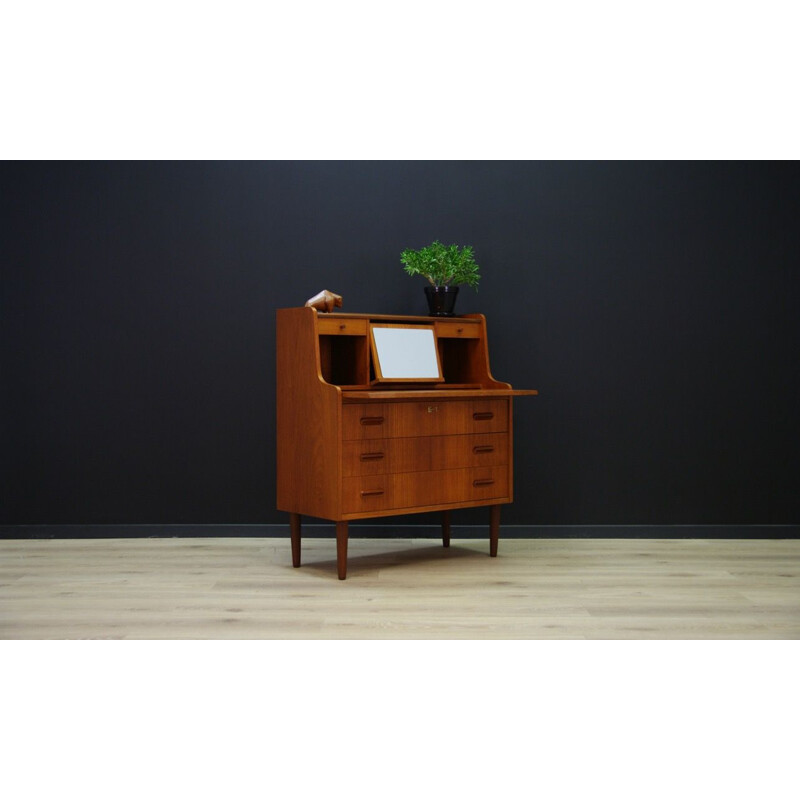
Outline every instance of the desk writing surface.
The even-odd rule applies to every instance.
[[[405,389],[395,390],[342,390],[342,399],[344,403],[350,402],[400,400],[421,400],[432,399],[441,400],[463,398],[537,396],[539,390],[488,389],[429,389],[423,390]]]

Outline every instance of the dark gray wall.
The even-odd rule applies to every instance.
[[[473,245],[484,276],[478,293],[462,289],[458,310],[487,314],[493,374],[542,395],[516,402],[516,503],[504,512],[504,522],[523,524],[792,524],[800,522],[799,358],[800,170],[795,163],[684,163],[386,162],[166,163],[6,163],[2,165],[0,423],[2,472],[0,524],[276,523],[274,479],[274,309],[299,304],[324,287],[341,293],[348,312],[424,313],[423,280],[406,277],[398,260],[401,249],[440,240]],[[477,512],[464,511],[460,522],[478,521]]]

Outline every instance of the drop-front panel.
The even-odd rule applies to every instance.
[[[513,498],[512,396],[537,392],[512,390],[511,385],[493,380],[489,370],[485,319],[480,315],[446,319],[376,315],[322,314],[308,307],[277,311],[277,406],[278,508],[290,513],[293,565],[300,565],[300,515],[309,515],[337,522],[337,557],[339,578],[346,577],[347,525],[349,520],[426,511],[442,511],[444,546],[449,544],[450,511],[457,508],[490,505],[490,554],[496,556],[500,506]],[[433,326],[444,382],[430,385],[377,384],[369,340],[371,323]]]

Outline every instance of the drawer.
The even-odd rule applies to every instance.
[[[435,326],[436,336],[439,338],[480,338],[480,325],[476,322],[450,321],[436,321]]]
[[[361,320],[328,318],[320,317],[318,320],[318,330],[320,334],[331,335],[352,335],[365,336],[367,333],[367,320]]]
[[[467,400],[453,400],[444,399],[435,401],[356,404],[347,404],[342,407],[343,440],[352,440],[503,432],[508,430],[509,401],[505,399]]]
[[[344,514],[405,509],[504,498],[508,496],[508,466],[494,466],[395,474],[345,477],[343,481],[342,509]]]
[[[464,467],[504,465],[508,463],[508,434],[504,433],[358,440],[346,441],[343,445],[343,476],[348,476],[444,470]]]

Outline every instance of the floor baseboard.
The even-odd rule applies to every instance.
[[[800,539],[800,525],[741,525],[501,525],[501,537],[508,539],[566,538],[723,539]],[[70,524],[66,525],[0,525],[0,539],[116,538],[223,537],[277,538],[289,537],[289,524],[110,524],[83,525]],[[440,538],[441,530],[437,524],[350,523],[350,536],[374,538]],[[488,525],[452,525],[451,537],[467,539],[481,539],[488,537]],[[330,523],[303,522],[303,536],[313,538],[335,536],[334,524]]]

